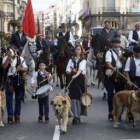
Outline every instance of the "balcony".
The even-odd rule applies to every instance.
[[[13,12],[5,12],[5,17],[10,18],[14,16]]]
[[[4,12],[0,10],[0,18],[4,18]]]
[[[13,0],[4,0],[4,2],[11,3],[13,3]]]
[[[96,10],[96,14],[98,14],[98,13],[106,15],[107,13],[107,15],[110,14],[120,14],[120,7],[97,7]]]
[[[132,8],[127,8],[126,10],[126,14],[133,14],[131,15],[136,14],[140,14],[140,8],[138,7],[130,7]]]

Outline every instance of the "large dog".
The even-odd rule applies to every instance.
[[[135,121],[134,122],[133,126],[135,127],[140,120],[140,115],[139,117],[140,109],[140,91],[137,91],[137,92],[133,90],[129,91],[121,91],[115,94],[115,96],[113,98],[113,109],[112,113],[115,117],[115,122],[114,126],[115,128],[119,127],[119,124],[121,123],[118,122],[119,118],[120,117],[122,112],[123,106],[127,106],[125,107],[131,112],[133,116]]]
[[[60,131],[66,133],[67,131],[67,129],[68,119],[73,116],[73,113],[71,111],[71,102],[69,96],[66,94],[61,94],[63,95],[59,95],[54,98],[51,102],[51,104],[53,108],[55,114],[58,120],[59,126]]]
[[[1,90],[0,93],[0,126],[4,126],[3,122],[4,114],[6,103],[6,99],[4,94]]]

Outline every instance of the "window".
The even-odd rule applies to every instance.
[[[115,12],[115,0],[107,0],[107,12]]]

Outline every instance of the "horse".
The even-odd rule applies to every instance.
[[[47,46],[43,46],[43,50],[41,50],[41,52],[38,58],[37,59],[36,66],[36,70],[37,70],[39,66],[39,62],[43,60],[45,62],[48,67],[47,66],[47,71],[48,71],[52,73],[53,73],[52,70],[53,64],[52,60],[53,61],[52,55],[50,51],[50,47]]]
[[[57,70],[57,74],[60,80],[60,85],[61,89],[64,89],[64,85],[62,75],[65,75],[66,79],[66,86],[68,82],[68,76],[66,74],[66,67],[69,60],[71,56],[69,52],[70,52],[69,47],[68,49],[68,45],[66,41],[63,37],[59,37],[58,40],[58,52],[55,59],[56,59],[55,62],[57,67],[56,72]]]
[[[90,68],[97,69],[98,71],[97,75],[98,81],[98,88],[99,88],[101,81],[103,85],[104,81],[104,72],[103,70],[105,65],[103,61],[104,57],[105,57],[105,53],[108,49],[110,45],[109,41],[103,36],[101,35],[95,35],[97,36],[93,36],[91,42],[91,49],[90,47],[89,53],[87,57],[87,66],[92,67]]]
[[[23,56],[27,65],[28,69],[27,75],[28,74],[30,76],[32,76],[35,71],[35,66],[36,54],[35,49],[32,43],[30,42],[32,41],[27,38],[27,41],[21,54],[21,56]]]

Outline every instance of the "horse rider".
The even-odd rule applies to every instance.
[[[122,49],[127,49],[129,46],[129,42],[125,36],[123,35],[122,34],[122,30],[118,30],[117,32],[118,36],[119,37],[121,42],[120,47],[121,45]]]
[[[3,67],[5,71],[4,77],[5,81],[5,89],[6,99],[7,109],[8,119],[7,117],[8,123],[12,123],[13,121],[13,116],[15,117],[15,121],[16,123],[20,122],[21,104],[22,98],[23,100],[24,90],[24,82],[23,75],[26,71],[27,73],[27,66],[24,60],[24,58],[17,55],[17,51],[15,47],[11,47],[10,45],[7,50],[7,54],[3,59]],[[13,93],[15,93],[15,110],[13,110]]]
[[[106,20],[105,22],[105,26],[102,30],[100,34],[106,38],[107,40],[111,42],[111,41],[113,38],[117,37],[117,33],[116,30],[115,30],[112,28],[109,20]],[[108,47],[109,47],[109,46],[108,45]]]
[[[94,84],[95,78],[95,70],[92,69],[94,68],[92,68],[87,65],[87,84],[88,86],[92,85],[95,86],[95,82]],[[91,34],[87,34],[86,38],[88,38],[84,41],[83,41],[82,45],[83,43],[83,48],[85,49],[87,56],[90,50],[92,37]]]
[[[54,41],[52,40],[52,36],[50,35],[48,35],[46,40],[44,41],[46,41],[46,45],[49,47],[53,47],[54,45]]]
[[[109,120],[113,120],[113,117],[111,111],[112,113],[113,107],[113,103],[114,89],[116,93],[117,92],[123,90],[124,90],[124,81],[119,76],[116,71],[117,71],[117,70],[121,72],[123,71],[123,67],[122,52],[120,49],[120,40],[118,38],[114,38],[113,40],[112,38],[111,44],[111,48],[106,52],[105,57],[105,62],[107,67],[105,73],[105,79],[104,84],[108,94],[108,107],[109,111],[108,118]]]
[[[23,28],[22,25],[19,24],[17,27],[18,29],[19,30],[12,34],[12,35],[11,39],[9,43],[11,44],[9,45],[13,45],[17,47],[16,48],[19,50],[20,54],[24,48],[25,45],[27,41],[27,37],[26,39],[27,35],[23,32]]]
[[[74,40],[73,36],[71,32],[72,31],[67,31],[67,27],[65,23],[62,23],[60,27],[61,29],[61,30],[58,34],[57,32],[56,38],[54,44],[55,42],[55,46],[57,46],[58,38],[60,37],[64,37],[65,38],[67,43],[70,48],[73,48],[74,44],[73,45]]]
[[[37,35],[36,46],[37,50],[35,51],[39,51],[43,49],[43,47],[47,46],[46,45],[46,42],[42,35],[43,34],[39,34]]]
[[[136,23],[135,26],[135,30],[131,31],[130,32],[128,38],[128,39],[130,43],[130,48],[128,49],[133,50],[133,47],[139,45],[140,31],[140,23]]]

